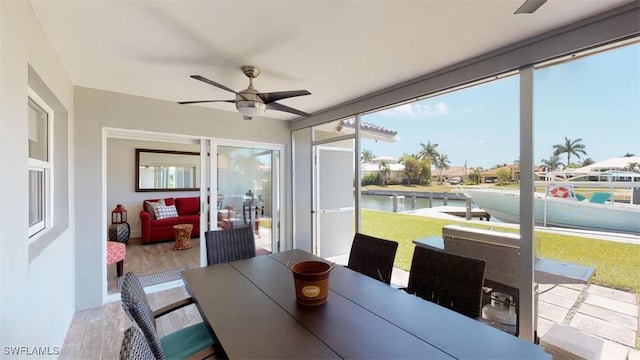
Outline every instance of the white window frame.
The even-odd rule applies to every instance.
[[[43,220],[29,226],[28,231],[29,242],[33,242],[53,227],[53,193],[54,145],[54,136],[53,132],[54,124],[54,112],[47,104],[36,92],[29,88],[27,97],[43,110],[47,115],[47,161],[44,161],[28,157],[28,171],[41,171],[44,173],[43,178],[43,210]]]

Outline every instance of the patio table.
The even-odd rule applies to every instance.
[[[289,265],[301,261],[322,259],[301,250],[292,250],[213,266],[186,270],[181,272],[188,292],[193,296],[204,321],[219,341],[221,349],[228,358],[437,358],[551,358],[540,347],[449,310],[394,288],[344,267],[338,266],[331,271],[328,302],[319,306],[303,306],[296,302],[293,278]]]

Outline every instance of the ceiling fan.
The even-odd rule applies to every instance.
[[[191,104],[213,102],[222,102],[235,103],[237,109],[243,116],[244,120],[249,120],[264,113],[267,109],[281,111],[303,116],[310,116],[307,113],[278,103],[276,101],[287,98],[299,96],[310,95],[311,93],[306,90],[283,91],[279,92],[262,93],[253,88],[253,79],[257,77],[260,73],[260,68],[250,65],[245,65],[240,68],[249,79],[249,85],[247,89],[237,92],[223,85],[199,75],[191,75],[190,77],[230,92],[234,93],[236,96],[235,100],[210,100],[188,101],[177,102],[180,104]]]
[[[530,14],[534,12],[540,8],[547,0],[525,0],[525,2],[513,13],[516,14],[520,14],[525,13]]]

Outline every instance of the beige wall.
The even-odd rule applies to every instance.
[[[165,101],[81,87],[76,87],[74,93],[76,121],[75,134],[75,163],[79,171],[75,178],[77,230],[76,266],[78,275],[76,286],[78,310],[102,304],[106,295],[106,289],[103,284],[106,274],[103,258],[108,225],[108,215],[112,209],[114,201],[103,188],[108,189],[108,181],[115,181],[109,171],[108,163],[111,158],[110,154],[102,149],[110,149],[102,128],[113,128],[162,133],[169,137],[183,135],[218,138],[287,145],[288,150],[290,142],[289,122],[265,118],[255,118],[250,121],[243,120],[237,112],[229,112],[196,106],[187,106]],[[285,154],[285,163],[289,163],[289,153]],[[282,216],[287,217],[288,210],[284,209]],[[284,179],[291,177],[288,170]]]
[[[57,55],[49,43],[27,1],[0,1],[0,230],[0,346],[48,347],[49,353],[55,354],[57,348],[61,347],[75,310],[75,246],[73,210],[73,165],[71,156],[73,149],[71,140],[73,128],[73,87]],[[28,145],[28,123],[27,92],[30,87],[54,110],[54,136],[53,140],[54,212],[52,228],[32,242],[28,237]]]

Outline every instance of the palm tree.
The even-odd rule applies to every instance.
[[[465,180],[468,180],[468,164],[466,158],[464,164]]]
[[[582,163],[582,167],[584,167],[595,163],[595,161],[594,160],[590,158],[586,158]]]
[[[640,163],[636,162],[629,162],[625,167],[624,169],[628,171],[639,172],[640,172]]]
[[[406,153],[406,152],[402,154],[399,160],[400,165],[401,164],[404,164],[407,160],[408,159],[412,158],[416,158],[416,156],[412,154]]]
[[[571,166],[570,165],[570,157],[572,153],[579,159],[580,157],[579,152],[586,156],[585,145],[580,143],[582,141],[581,137],[573,141],[565,137],[565,141],[564,144],[557,144],[552,146],[555,150],[553,154],[554,156],[558,156],[565,153],[567,154],[567,167]]]
[[[386,180],[390,174],[390,167],[387,161],[385,160],[381,160],[379,164],[380,175],[381,181],[381,185],[385,185],[386,184]]]
[[[373,159],[375,157],[373,153],[370,150],[364,149],[362,151],[361,157],[361,161],[364,163],[370,163]]]
[[[469,179],[472,185],[473,184],[479,184],[481,180],[481,177],[482,167],[477,167],[479,168],[471,168],[471,174],[469,175]]]
[[[439,144],[432,144],[429,140],[426,146],[424,143],[420,143],[420,144],[422,148],[417,155],[417,159],[423,160],[427,159],[430,160],[434,165],[437,161],[436,158],[437,158],[439,154],[437,150],[436,149],[438,145]]]
[[[444,175],[445,170],[449,169],[450,165],[449,167],[450,162],[448,158],[448,155],[444,154],[438,154],[437,159],[437,169],[439,169],[439,182],[443,181],[442,180],[442,176]]]
[[[552,155],[548,160],[543,158],[541,162],[543,166],[544,167],[548,169],[557,169],[560,164],[560,160],[558,155]]]

